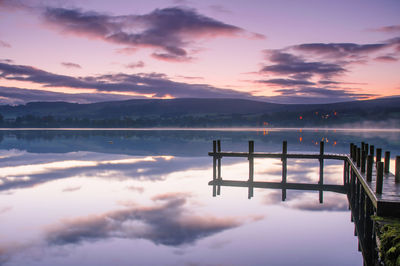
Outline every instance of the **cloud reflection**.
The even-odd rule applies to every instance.
[[[310,211],[348,211],[348,201],[346,195],[338,194],[332,192],[324,194],[324,203],[319,203],[318,198],[318,194],[316,193],[305,191],[296,191],[295,193],[291,192],[290,196],[288,196],[284,205],[290,208],[299,210]],[[270,192],[263,198],[262,202],[266,205],[273,205],[280,204],[282,200],[281,195],[281,190],[275,190]]]
[[[347,199],[345,195],[337,194],[328,194],[324,195],[324,203],[320,204],[316,199],[316,194],[303,193],[300,197],[297,197],[295,201],[291,200],[289,204],[290,207],[296,209],[310,211],[348,211],[348,203]]]
[[[116,171],[120,172],[119,178],[142,178],[159,179],[161,175],[175,170],[175,164],[170,165],[170,161],[175,157],[171,156],[153,156],[122,158],[117,158],[110,160],[109,157],[104,158],[103,154],[83,153],[73,153],[71,154],[64,154],[65,160],[62,160],[56,156],[52,157],[44,156],[43,157],[36,155],[36,163],[25,164],[25,160],[31,158],[14,158],[19,163],[15,165],[0,167],[0,191],[8,190],[12,189],[29,187],[46,182],[78,175],[93,176],[101,176],[102,172]],[[80,160],[67,159],[72,156]],[[52,161],[55,157],[56,161]]]
[[[108,212],[100,215],[95,215],[73,219],[64,220],[58,225],[54,226],[47,231],[46,242],[51,245],[57,245],[78,244],[84,241],[94,241],[107,238],[117,238],[146,239],[156,244],[171,246],[177,246],[191,244],[200,239],[241,225],[241,222],[234,218],[220,218],[209,216],[200,216],[191,214],[191,212],[186,206],[187,200],[186,195],[178,194],[171,194],[167,195],[163,195],[153,198],[157,205],[141,207],[135,206],[126,209]]]

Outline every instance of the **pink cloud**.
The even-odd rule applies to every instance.
[[[146,48],[159,49],[164,52],[154,52],[152,57],[162,60],[180,62],[189,60],[191,58],[187,54],[187,49],[193,41],[203,38],[214,38],[222,36],[238,36],[247,32],[236,26],[230,25],[206,16],[199,14],[196,10],[192,9],[177,7],[157,9],[147,14],[141,15],[113,16],[90,11],[83,11],[79,9],[53,8],[49,7],[41,14],[47,24],[66,33],[70,33],[89,38],[93,38],[126,46],[126,49],[130,52],[135,49]],[[251,36],[259,38],[263,35],[257,34]]]

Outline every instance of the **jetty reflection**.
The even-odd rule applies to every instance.
[[[319,191],[319,199],[320,203],[323,203],[323,191],[335,192],[343,194],[347,194],[347,184],[345,178],[342,185],[324,184],[324,159],[330,159],[345,160],[345,156],[334,154],[324,154],[324,142],[320,142],[320,150],[319,154],[287,154],[287,141],[283,141],[282,148],[282,153],[254,153],[254,141],[249,141],[249,149],[248,153],[240,152],[221,152],[221,140],[213,141],[213,152],[208,154],[213,157],[213,180],[208,183],[213,186],[213,196],[220,195],[221,191],[221,186],[244,187],[248,187],[248,199],[252,198],[254,195],[254,188],[282,189],[282,201],[286,201],[286,190],[298,190]],[[319,159],[319,180],[317,184],[299,183],[293,183],[287,182],[287,162],[288,158],[295,159]],[[282,163],[282,182],[254,181],[254,158],[274,158],[281,159]],[[249,176],[247,181],[223,180],[221,176],[221,159],[224,157],[246,157],[249,161]]]

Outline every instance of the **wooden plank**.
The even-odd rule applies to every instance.
[[[320,159],[322,155],[318,154],[303,154],[289,153],[285,156],[289,159]],[[218,153],[216,154],[222,157],[239,157],[248,158],[249,156],[248,152],[222,152]],[[282,158],[282,154],[280,153],[258,153],[254,152],[252,156],[255,158]],[[325,154],[324,153],[323,158],[324,159],[345,160],[347,157],[347,155],[341,154]],[[216,155],[212,152],[207,153],[210,157]]]

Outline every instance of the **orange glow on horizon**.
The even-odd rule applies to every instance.
[[[171,94],[166,94],[166,95],[160,98],[161,99],[174,99],[177,98],[170,95]]]

